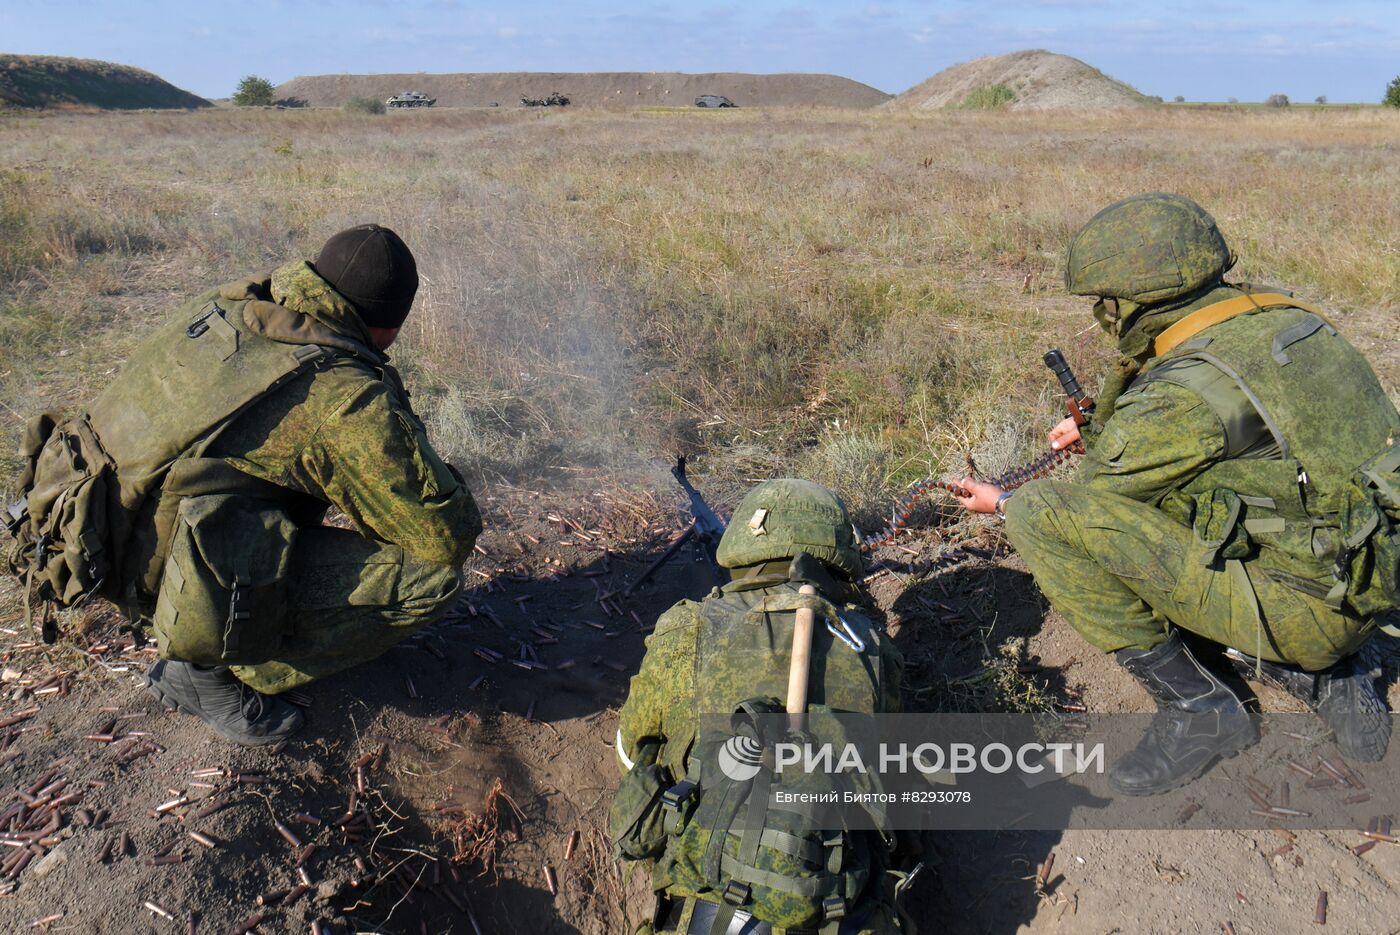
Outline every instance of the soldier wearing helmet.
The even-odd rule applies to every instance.
[[[765,830],[746,858],[738,848],[712,864],[700,858],[716,828],[705,816],[705,788],[699,788],[697,743],[703,714],[724,714],[767,700],[781,707],[787,685],[795,610],[805,602],[843,631],[818,626],[813,640],[808,701],[835,711],[865,713],[899,711],[903,659],[890,640],[857,606],[862,562],[853,528],[842,500],[824,488],[803,480],[781,479],[761,483],[743,498],[718,547],[717,562],[731,571],[732,581],[698,602],[683,600],[660,617],[623,709],[615,744],[624,778],[612,811],[612,835],[622,858],[651,864],[658,909],[640,932],[710,933],[741,930],[752,935],[785,931],[826,931],[863,935],[900,932],[891,880],[919,853],[919,839],[901,835],[894,852],[882,834],[856,831],[833,852],[829,833],[825,853],[845,854],[845,858],[791,880],[772,869],[796,866],[782,848],[824,850],[819,829]],[[800,594],[802,584],[814,586],[816,595]],[[799,830],[815,836],[816,844],[800,839]]]
[[[1387,709],[1357,652],[1377,624],[1334,567],[1340,547],[1338,512],[1346,487],[1361,465],[1394,445],[1400,418],[1369,365],[1321,311],[1289,295],[1225,283],[1234,258],[1212,217],[1190,199],[1170,194],[1142,194],[1111,205],[1086,223],[1070,243],[1066,279],[1069,292],[1095,298],[1094,314],[1123,354],[1102,388],[1093,421],[1083,434],[1088,453],[1074,481],[1039,480],[1012,494],[969,480],[968,510],[1005,512],[1008,534],[1051,603],[1094,646],[1114,654],[1159,704],[1158,725],[1110,772],[1114,787],[1128,794],[1154,794],[1180,785],[1257,740],[1257,731],[1238,692],[1219,674],[1224,659],[1305,699],[1330,726],[1345,757],[1372,762],[1383,757],[1391,730]],[[1050,436],[1057,447],[1080,439],[1069,420]]]

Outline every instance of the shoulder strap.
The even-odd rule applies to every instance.
[[[1162,356],[1206,329],[1248,312],[1283,307],[1299,308],[1326,320],[1324,313],[1317,308],[1281,293],[1246,294],[1206,306],[1186,316],[1162,332],[1155,340],[1153,347],[1153,356]]]

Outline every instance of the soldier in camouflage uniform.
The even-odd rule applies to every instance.
[[[375,657],[449,610],[461,588],[460,568],[482,527],[477,507],[458,474],[437,456],[386,353],[410,309],[418,281],[413,255],[393,231],[370,224],[332,236],[314,262],[296,260],[261,278],[234,282],[199,296],[180,312],[175,339],[158,332],[132,359],[91,411],[100,433],[119,449],[124,401],[131,400],[168,352],[162,341],[207,338],[202,327],[226,332],[228,354],[275,353],[311,361],[201,438],[195,458],[183,451],[154,507],[141,512],[131,538],[151,544],[134,548],[132,602],[155,629],[162,656],[148,672],[149,690],[166,705],[202,718],[222,737],[245,744],[273,743],[300,728],[303,716],[277,694]],[[248,568],[285,546],[282,598],[239,614],[237,583],[226,623],[193,600],[190,582],[212,565]],[[241,516],[226,493],[257,503],[261,520],[248,535],[226,518]],[[347,515],[354,531],[320,525],[330,505]],[[230,643],[238,628],[268,637],[265,646]],[[210,371],[208,379],[238,382],[236,369]],[[167,411],[148,414],[152,421],[182,418]],[[207,500],[217,508],[202,512],[188,509]],[[196,547],[180,550],[182,531]]]
[[[1307,700],[1330,725],[1345,756],[1370,762],[1383,756],[1391,729],[1388,711],[1356,653],[1376,624],[1347,606],[1332,565],[1339,548],[1337,515],[1343,487],[1361,464],[1394,444],[1400,418],[1367,362],[1316,309],[1288,296],[1224,283],[1234,259],[1212,218],[1194,202],[1171,194],[1130,197],[1101,211],[1074,238],[1068,256],[1068,291],[1097,298],[1095,315],[1123,352],[1083,436],[1088,452],[1074,481],[1038,480],[1012,494],[971,480],[965,507],[980,512],[1005,512],[1008,535],[1052,605],[1093,645],[1114,655],[1151,693],[1161,709],[1152,731],[1110,773],[1115,787],[1129,794],[1152,794],[1180,785],[1256,740],[1256,729],[1236,691],[1219,677],[1207,652],[1189,647],[1182,630],[1229,649],[1227,656]],[[1078,441],[1079,433],[1067,419],[1051,436],[1057,448]]]
[[[698,602],[684,600],[662,615],[647,642],[647,653],[623,708],[615,744],[625,778],[613,811],[614,839],[624,838],[641,823],[627,811],[628,783],[645,769],[664,776],[663,787],[683,778],[698,782],[696,747],[701,714],[728,714],[747,698],[781,699],[787,689],[794,610],[806,599],[845,622],[864,644],[859,652],[818,625],[812,649],[810,703],[848,712],[897,712],[901,705],[902,655],[857,606],[862,562],[845,507],[834,494],[810,482],[784,479],[761,483],[742,500],[718,548],[717,561],[732,572],[732,582]],[[900,931],[888,870],[914,855],[917,844],[902,837],[897,844],[911,853],[892,855],[883,836],[875,854],[847,847],[848,861],[870,862],[869,884],[862,891],[825,895],[837,905],[824,915],[819,906],[823,893],[795,894],[806,881],[784,883],[754,864],[785,866],[781,854],[736,869],[728,862],[738,854],[740,835],[730,831],[723,879],[706,878],[698,856],[714,828],[692,819],[683,834],[672,829],[655,849],[636,851],[627,840],[618,841],[623,858],[653,860],[653,888],[659,899],[656,917],[639,931],[699,933],[884,935]],[[784,911],[826,920],[812,927],[783,927],[769,922]],[[682,782],[668,793],[677,812],[685,807],[676,802]],[[803,583],[816,587],[815,597],[798,596]],[[700,789],[701,817],[706,798]]]

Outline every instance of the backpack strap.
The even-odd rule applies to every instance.
[[[1247,293],[1240,296],[1206,306],[1187,315],[1158,335],[1153,344],[1153,355],[1159,358],[1206,329],[1246,313],[1282,307],[1298,308],[1311,313],[1326,321],[1322,311],[1282,293]]]

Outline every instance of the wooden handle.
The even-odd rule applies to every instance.
[[[811,652],[816,613],[809,607],[800,607],[796,612],[791,653],[791,662],[787,694],[787,712],[791,715],[803,715],[806,711]],[[804,585],[798,590],[801,595],[816,595],[816,589],[810,585]]]

